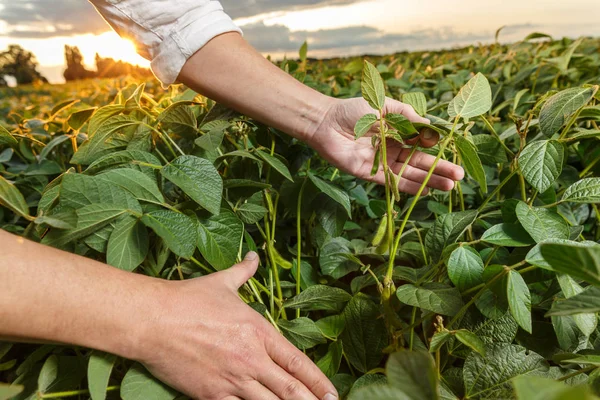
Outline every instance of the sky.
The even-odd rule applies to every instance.
[[[600,24],[596,21],[600,13],[600,0],[461,0],[262,0],[221,0],[224,9],[242,29],[247,40],[264,54],[279,58],[286,56],[296,57],[298,49],[306,39],[309,44],[309,57],[345,56],[363,54],[387,54],[405,50],[434,50],[494,41],[495,30],[505,25],[500,35],[500,42],[514,42],[535,31],[547,33],[555,37],[600,36]],[[94,56],[97,52],[104,57],[111,57],[147,67],[150,63],[136,54],[134,45],[115,34],[86,0],[0,0],[0,51],[10,44],[18,44],[35,54],[40,64],[40,71],[53,83],[61,83],[64,66],[64,44],[79,46],[87,66],[93,69]],[[178,0],[152,0],[175,4]]]

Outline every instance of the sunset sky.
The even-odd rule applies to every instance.
[[[281,57],[286,54],[293,57],[304,40],[309,41],[309,55],[317,57],[374,53],[391,53],[404,50],[448,48],[472,43],[493,41],[495,29],[506,24],[500,38],[502,42],[516,41],[533,31],[540,31],[557,37],[600,36],[600,25],[597,21],[600,10],[600,0],[572,0],[568,2],[555,0],[454,0],[404,1],[400,0],[221,0],[225,9],[243,29],[247,39],[263,53]],[[34,53],[41,65],[40,71],[52,82],[62,82],[64,44],[77,45],[84,55],[86,63],[92,68],[95,53],[141,65],[149,63],[136,55],[133,44],[119,38],[106,24],[86,0],[0,0],[0,51],[10,44],[18,44]]]

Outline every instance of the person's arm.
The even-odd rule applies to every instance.
[[[337,398],[334,387],[311,361],[273,329],[266,320],[239,299],[237,291],[256,271],[258,260],[256,253],[250,253],[243,262],[224,271],[200,278],[184,281],[167,281],[126,272],[89,259],[38,244],[0,230],[0,339],[18,341],[74,344],[104,351],[142,362],[155,376],[182,392],[199,399],[246,399],[250,400],[305,399],[333,400]]]

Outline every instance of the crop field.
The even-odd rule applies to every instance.
[[[385,173],[386,186],[360,180],[332,167],[305,144],[177,85],[164,91],[156,81],[140,82],[130,78],[82,81],[63,85],[28,86],[0,89],[0,228],[23,237],[85,256],[131,272],[173,280],[190,279],[226,269],[250,249],[258,252],[262,262],[256,275],[240,289],[239,296],[314,361],[333,382],[344,400],[522,399],[597,399],[600,394],[600,337],[597,314],[600,309],[600,141],[600,39],[556,40],[534,33],[517,44],[474,46],[457,50],[323,61],[308,59],[306,46],[301,49],[299,59],[280,62],[281,68],[322,93],[339,98],[364,97],[374,110],[356,122],[355,137],[370,141],[378,153],[372,171]],[[0,343],[0,399],[80,399],[169,400],[186,398],[157,381],[140,364],[83,347]],[[387,145],[412,139],[423,126],[381,111],[386,95],[412,105],[417,113],[430,119],[441,140],[436,146],[422,151],[462,165],[467,175],[452,191],[410,195],[395,190],[404,168],[396,175],[386,166]]]

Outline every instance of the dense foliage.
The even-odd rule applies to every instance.
[[[167,279],[187,279],[227,268],[249,249],[258,250],[263,262],[256,276],[240,292],[240,296],[315,361],[346,399],[592,399],[600,390],[600,329],[596,326],[600,304],[600,232],[597,205],[600,201],[600,128],[600,40],[587,39],[553,41],[541,34],[509,46],[491,45],[444,52],[400,54],[371,59],[308,61],[303,47],[300,61],[283,61],[281,67],[317,90],[336,97],[364,97],[375,110],[357,123],[357,137],[375,129],[372,142],[382,156],[373,169],[384,168],[386,138],[405,140],[421,128],[396,115],[380,116],[385,94],[412,104],[417,112],[430,118],[442,141],[428,153],[462,164],[468,175],[450,194],[435,191],[424,197],[394,193],[393,184],[399,177],[388,171],[385,188],[336,171],[301,142],[216,104],[179,85],[165,92],[155,82],[99,81],[0,93],[0,227],[37,241],[106,262],[118,268]],[[80,348],[1,343],[0,379],[19,386],[0,386],[0,398],[27,399],[76,396],[80,398],[172,399],[178,396],[154,380],[139,364]]]

